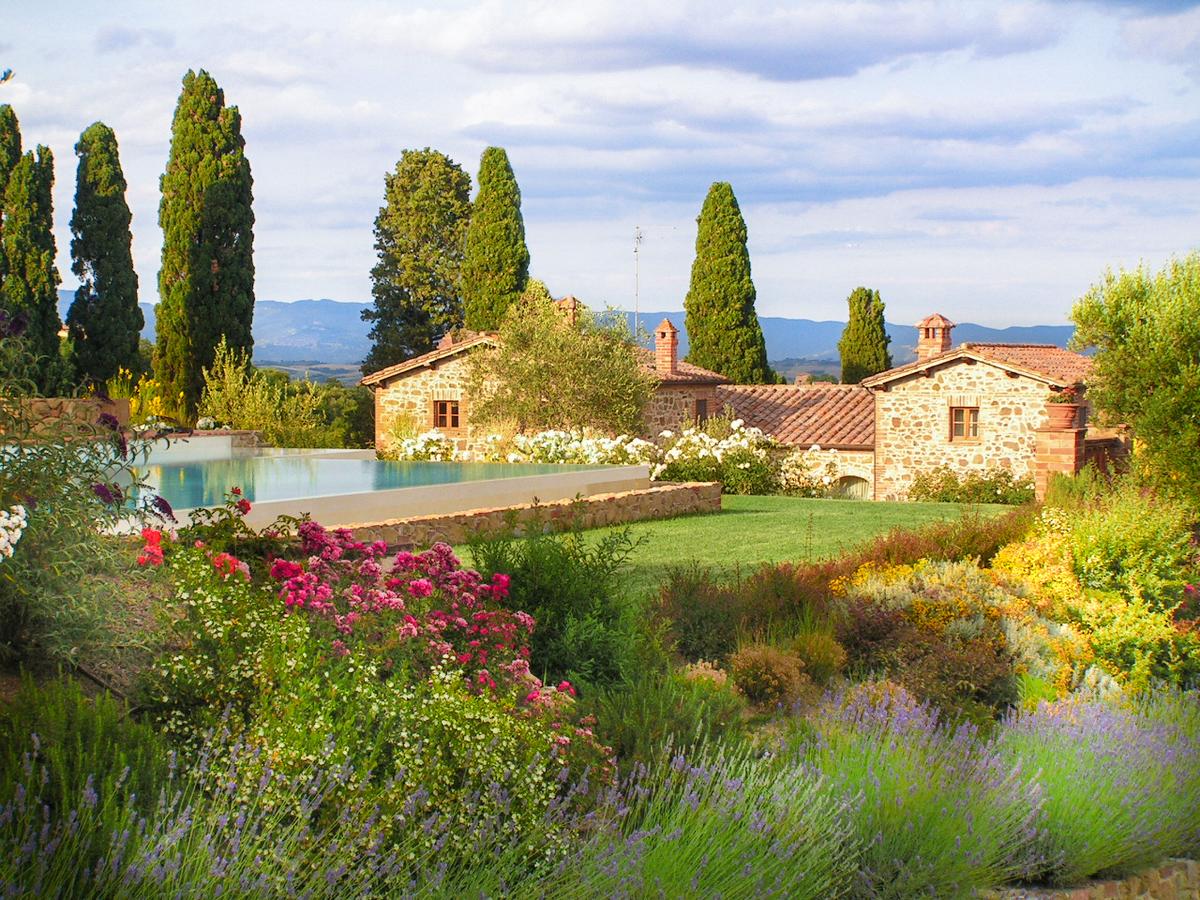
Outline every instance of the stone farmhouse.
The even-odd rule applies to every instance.
[[[721,375],[678,359],[678,331],[665,319],[656,329],[654,351],[645,350],[644,363],[660,380],[646,411],[645,436],[726,410],[786,445],[808,449],[814,462],[835,469],[838,493],[864,499],[904,499],[915,475],[944,465],[962,474],[1006,468],[1018,479],[1033,477],[1040,496],[1053,472],[1077,472],[1089,457],[1103,461],[1120,453],[1121,443],[1110,434],[1088,436],[1085,400],[1078,406],[1048,403],[1053,396],[1082,386],[1091,371],[1091,360],[1053,345],[967,343],[952,347],[952,322],[936,313],[918,323],[917,361],[866,378],[861,384],[734,385]],[[376,447],[386,448],[398,420],[420,429],[435,428],[454,439],[462,451],[478,450],[487,434],[471,422],[465,363],[470,351],[496,342],[493,334],[462,333],[445,337],[435,350],[364,377],[361,383],[375,390]],[[569,297],[558,304],[570,314],[576,301]]]

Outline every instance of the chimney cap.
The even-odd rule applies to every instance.
[[[657,326],[656,331],[659,332],[678,333],[678,329],[672,324],[668,318],[664,318],[662,322]]]
[[[917,323],[915,327],[920,328],[934,327],[937,328],[953,328],[957,325],[939,313],[935,313],[926,317]]]

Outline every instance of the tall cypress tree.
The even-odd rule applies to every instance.
[[[86,129],[74,149],[79,158],[75,210],[71,221],[72,270],[81,282],[66,318],[72,346],[72,357],[77,377],[93,384],[102,384],[123,367],[135,372],[138,366],[139,337],[145,319],[138,305],[138,282],[131,253],[131,214],[125,198],[127,186],[120,162],[116,135],[108,126],[98,121]]]
[[[6,270],[0,294],[0,303],[11,314],[23,315],[28,321],[26,336],[33,351],[43,358],[37,385],[44,393],[60,388],[63,375],[59,354],[61,321],[57,309],[57,289],[60,279],[55,262],[56,249],[53,228],[52,192],[53,184],[53,156],[49,148],[39,145],[36,152],[24,153],[10,172],[5,191],[3,245]]]
[[[428,148],[421,150],[405,150],[393,173],[385,178],[385,202],[375,221],[375,247],[379,260],[371,271],[373,307],[362,312],[363,319],[374,323],[370,333],[372,348],[362,365],[364,375],[431,350],[439,336],[463,324],[463,305],[459,292],[464,242],[470,216],[470,178],[456,162],[439,152]]]
[[[160,223],[164,236],[159,285],[155,374],[167,397],[177,397],[180,415],[192,419],[203,387],[203,369],[213,364],[215,349],[223,336],[230,349],[251,354],[253,343],[251,331],[254,303],[252,180],[241,131],[241,117],[236,107],[226,107],[223,93],[209,73],[188,71],[175,113],[168,166],[161,180]]]
[[[475,330],[494,330],[498,328],[508,308],[519,299],[528,279],[529,257],[520,205],[520,191],[504,149],[489,146],[482,154],[479,175],[479,191],[472,207],[470,224],[467,232],[462,269],[462,295],[465,308],[465,326]]]
[[[685,300],[686,326],[690,347],[687,359],[694,364],[721,373],[738,384],[775,383],[776,377],[767,364],[765,341],[755,310],[756,295],[747,247],[747,229],[731,185],[725,182],[716,182],[710,188],[698,219],[698,233],[689,289]]]
[[[0,285],[1,287],[7,268],[6,254],[3,249],[3,226],[6,188],[12,171],[21,157],[21,137],[18,120],[11,104],[0,105]]]
[[[838,345],[841,360],[842,382],[848,384],[857,384],[865,378],[891,368],[892,360],[888,348],[891,338],[885,333],[884,306],[878,291],[859,286],[848,296],[849,320]]]

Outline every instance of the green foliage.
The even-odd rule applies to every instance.
[[[479,189],[471,209],[469,226],[467,230],[461,269],[461,293],[464,306],[466,328],[478,331],[488,331],[500,328],[506,314],[525,290],[530,260],[520,206],[520,191],[505,151],[498,147],[487,147],[482,154],[478,179]]]
[[[622,573],[637,544],[628,528],[612,532],[594,543],[586,539],[577,521],[565,532],[545,533],[537,522],[526,528],[531,537],[520,538],[512,525],[497,533],[481,535],[471,542],[471,559],[486,579],[503,572],[511,577],[509,608],[527,611],[537,621],[531,642],[531,670],[549,684],[564,678],[588,686],[607,686],[629,679],[636,671],[638,643],[641,638],[640,610],[624,595]]]
[[[170,156],[161,182],[162,196],[159,219],[164,236],[159,283],[155,374],[165,396],[182,395],[179,416],[193,421],[204,386],[204,370],[213,365],[215,349],[223,336],[229,348],[249,355],[254,344],[251,331],[254,303],[252,180],[237,107],[226,107],[223,92],[208,73],[187,71],[173,121]]]
[[[67,369],[60,359],[59,331],[61,322],[57,309],[57,287],[61,280],[55,262],[56,247],[53,231],[53,156],[49,148],[39,145],[36,152],[27,152],[14,164],[9,175],[3,199],[3,244],[0,250],[5,258],[3,281],[0,285],[0,308],[15,316],[23,316],[26,322],[25,338],[38,359],[34,379],[38,389],[46,395],[62,391],[70,380]]]
[[[1034,487],[1031,479],[1016,480],[1010,470],[997,468],[984,471],[960,472],[948,466],[941,466],[934,469],[920,472],[914,476],[907,498],[914,501],[985,504],[990,503],[1020,505],[1032,502],[1034,498]]]
[[[471,214],[469,176],[454,161],[438,151],[428,149],[403,151],[394,171],[385,176],[385,201],[375,221],[375,249],[379,259],[371,271],[373,307],[362,312],[363,319],[373,323],[370,334],[372,347],[361,367],[365,375],[431,350],[439,337],[463,324],[463,307],[459,289],[464,245]]]
[[[846,651],[831,633],[823,630],[805,630],[787,642],[787,647],[798,656],[803,665],[805,673],[818,685],[827,684],[843,670],[848,658]]]
[[[133,265],[130,228],[131,214],[125,198],[127,186],[119,158],[116,136],[109,127],[98,121],[85,130],[75,148],[79,161],[74,215],[72,219],[72,270],[81,283],[66,317],[76,376],[91,385],[103,385],[123,367],[133,371],[139,369],[140,332],[145,320],[138,304],[138,279]]]
[[[686,672],[649,672],[631,682],[605,688],[584,699],[583,706],[596,720],[595,729],[612,748],[623,768],[627,770],[635,764],[652,767],[668,752],[693,755],[706,745],[717,743],[727,746],[741,741],[744,736],[743,717],[745,702],[721,670],[690,667]]]
[[[474,424],[507,424],[522,432],[591,428],[617,433],[637,433],[641,429],[643,411],[654,389],[654,377],[640,363],[638,352],[622,316],[608,322],[584,312],[573,322],[563,316],[549,300],[516,303],[505,315],[495,347],[474,352],[469,361],[470,394],[473,398],[469,414]]]
[[[1103,423],[1128,424],[1135,438],[1134,465],[1163,489],[1197,501],[1200,497],[1200,420],[1200,253],[1194,252],[1181,259],[1174,259],[1156,274],[1144,269],[1116,274],[1109,272],[1075,306],[1071,315],[1077,328],[1071,342],[1078,348],[1097,347],[1093,372],[1088,384],[1088,398]]]
[[[711,186],[699,216],[695,259],[692,266],[690,286],[685,300],[686,326],[690,347],[687,359],[694,364],[720,373],[740,384],[773,383],[777,380],[767,363],[765,341],[755,310],[756,293],[751,276],[746,227],[731,185],[725,182],[716,182]]]
[[[741,421],[727,414],[711,417],[700,426],[684,425],[679,432],[664,431],[659,437],[664,440],[661,462],[651,471],[655,480],[691,482],[720,481],[724,493],[745,495],[774,493],[780,486],[779,466],[772,452],[775,446],[772,440],[756,428],[744,428]]]
[[[322,409],[323,390],[308,380],[292,385],[284,375],[282,382],[276,373],[251,368],[247,353],[228,346],[222,337],[215,350],[213,364],[203,370],[203,391],[197,412],[232,428],[259,431],[268,445],[279,447],[332,447],[340,444],[345,438],[328,420]]]
[[[135,511],[123,502],[137,481],[135,467],[143,461],[147,445],[129,442],[110,426],[88,418],[84,412],[48,417],[36,398],[34,380],[41,369],[22,339],[7,336],[0,340],[0,433],[6,443],[0,450],[0,511],[22,504],[28,513],[28,525],[11,559],[0,558],[0,658],[71,659],[82,647],[105,639],[99,624],[115,612],[110,579],[124,566],[119,547],[99,533]]]
[[[7,185],[12,171],[21,157],[21,137],[19,125],[15,112],[10,104],[0,104],[0,289],[7,271],[7,256],[4,250],[3,233],[5,198]]]
[[[891,340],[885,329],[884,306],[878,291],[859,286],[848,296],[849,320],[838,345],[841,362],[841,382],[848,384],[857,384],[865,378],[891,368],[892,361],[888,346]]]

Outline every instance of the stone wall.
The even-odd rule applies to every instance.
[[[808,450],[807,455],[813,462],[818,474],[824,476],[832,464],[831,477],[835,480],[830,489],[836,494],[859,499],[872,499],[874,495],[874,452],[870,450],[840,450],[823,448],[818,450]]]
[[[960,473],[1000,468],[1009,470],[1017,479],[1033,476],[1038,431],[1046,422],[1044,407],[1049,391],[1045,384],[1023,376],[1014,376],[1000,368],[986,363],[961,360],[929,370],[929,376],[911,375],[875,389],[875,499],[904,499],[915,474],[946,465]],[[950,407],[979,407],[978,438],[973,440],[950,440]]]
[[[990,900],[1197,900],[1200,896],[1200,863],[1193,860],[1173,859],[1159,866],[1126,878],[1091,882],[1080,887],[1055,889],[1039,888],[1019,888],[985,892],[980,896]]]
[[[481,450],[487,431],[471,424],[469,399],[467,395],[467,353],[436,362],[430,366],[407,373],[375,389],[375,442],[377,450],[386,450],[393,438],[392,432],[398,422],[420,433],[434,428],[434,402],[438,400],[453,400],[459,402],[460,427],[456,429],[438,429],[453,441],[460,452]]]
[[[695,418],[696,400],[706,400],[708,407],[708,417],[716,416],[722,411],[717,405],[717,391],[715,385],[659,384],[647,405],[644,416],[645,422],[643,436],[653,440],[664,430],[678,430],[682,425],[694,423]]]
[[[479,531],[496,530],[514,519],[519,527],[537,521],[550,530],[560,530],[568,526],[577,515],[584,527],[595,527],[643,520],[667,518],[691,513],[718,512],[721,507],[721,486],[716,483],[680,483],[658,485],[645,489],[535,505],[473,510],[452,514],[413,517],[377,523],[354,524],[349,526],[361,541],[383,540],[394,546],[425,548],[438,541],[454,544],[461,543]]]

